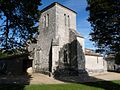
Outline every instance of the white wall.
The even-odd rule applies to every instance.
[[[52,71],[53,73],[55,69],[56,70],[57,65],[58,67],[59,54],[59,46],[53,46],[52,49]]]
[[[86,60],[85,63],[86,70],[89,72],[97,72],[106,71],[107,70],[107,66],[106,61],[102,58],[104,57],[93,56],[85,55]]]
[[[85,53],[85,47],[84,42],[84,38],[78,37],[77,38],[78,43],[82,46],[83,53],[84,51]]]
[[[85,62],[84,49],[84,38],[77,37],[77,55],[78,67],[79,71],[81,69],[85,69]]]

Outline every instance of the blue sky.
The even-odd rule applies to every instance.
[[[88,13],[86,10],[87,3],[86,0],[42,0],[42,4],[39,8],[40,10],[54,2],[58,2],[67,7],[77,12],[77,30],[80,34],[84,36],[85,40],[85,47],[88,48],[95,49],[95,46],[94,48],[93,43],[88,39],[90,38],[89,33],[91,29],[90,24],[87,20],[89,14]]]

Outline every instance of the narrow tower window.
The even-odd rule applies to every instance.
[[[64,14],[64,19],[65,25],[66,27],[66,14]]]
[[[44,16],[43,19],[43,28],[45,28],[46,24],[46,16]]]
[[[70,27],[70,18],[68,14],[68,27]]]
[[[99,62],[99,60],[97,56],[97,65]]]
[[[46,16],[44,16],[45,20],[45,28],[46,26]]]
[[[47,14],[46,19],[46,27],[50,26],[49,25],[49,14]]]

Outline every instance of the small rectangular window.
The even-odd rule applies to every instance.
[[[99,63],[99,60],[97,56],[97,63]]]
[[[103,66],[105,66],[105,62],[103,60]]]

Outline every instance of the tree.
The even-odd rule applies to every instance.
[[[88,7],[86,8],[89,12],[89,16],[88,20],[91,24],[92,28],[91,34],[90,32],[91,37],[91,41],[94,41],[96,46],[98,47],[98,51],[103,52],[111,53],[111,52],[113,53],[114,51],[115,55],[120,55],[120,0],[87,0],[88,4]]]
[[[36,33],[37,35],[38,27],[37,29],[38,25],[35,23],[37,23],[39,19],[39,14],[40,16],[39,12],[38,7],[39,6],[41,5],[40,1],[42,0],[0,0],[0,47],[4,48],[6,50],[10,50],[18,48],[21,48],[25,46],[26,41],[30,40],[33,41],[35,36]]]

